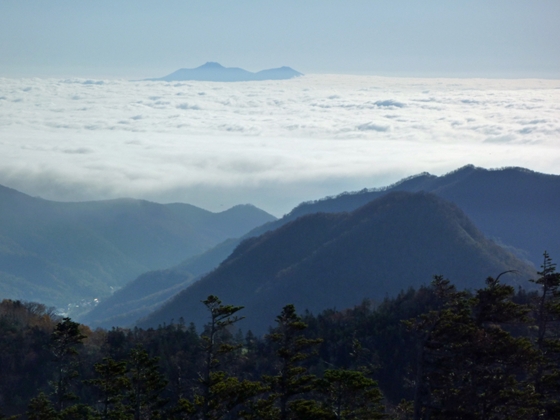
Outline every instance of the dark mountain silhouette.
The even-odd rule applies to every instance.
[[[282,218],[265,224],[254,229],[235,242],[231,241],[220,245],[217,253],[212,249],[184,263],[182,267],[186,270],[200,258],[209,266],[213,263],[215,268],[220,262],[226,246],[231,253],[243,239],[260,235],[266,231],[275,229],[301,216],[321,212],[331,213],[354,210],[363,205],[390,192],[400,191],[416,192],[423,191],[431,192],[458,205],[484,234],[539,267],[542,262],[543,251],[548,250],[551,255],[560,257],[560,242],[557,237],[560,230],[560,218],[556,217],[560,210],[560,176],[539,173],[522,168],[506,168],[491,170],[468,165],[442,176],[435,176],[428,173],[423,173],[407,178],[387,187],[374,189],[366,189],[356,192],[345,192],[340,195],[302,203]]]
[[[507,168],[488,170],[468,165],[446,175],[438,177],[425,173],[406,179],[384,189],[365,190],[355,193],[345,193],[338,196],[301,204],[286,217],[291,218],[315,212],[326,212],[349,211],[391,191],[428,191],[457,204],[486,236],[513,250],[517,255],[530,261],[537,267],[541,265],[543,251],[547,249],[550,255],[560,257],[560,242],[557,237],[560,230],[560,219],[557,215],[560,211],[560,176],[539,173],[522,168]]]
[[[390,192],[397,191],[430,191],[457,204],[471,219],[482,232],[523,259],[527,259],[538,268],[542,262],[542,252],[547,249],[551,255],[560,257],[560,242],[557,237],[560,230],[560,221],[557,215],[560,210],[560,176],[543,174],[520,168],[506,168],[494,170],[488,170],[468,165],[440,177],[424,173],[407,178],[385,188],[361,190],[319,200],[302,203],[282,218],[257,227],[239,239],[229,239],[200,255],[189,258],[176,267],[172,268],[169,272],[177,271],[183,275],[187,275],[189,279],[183,286],[197,280],[204,274],[211,271],[227,258],[244,239],[257,236],[279,227],[304,215],[320,212],[331,213],[335,212],[352,211],[365,204]],[[95,325],[96,319],[101,319],[104,312],[100,309],[112,307],[112,297],[108,302],[86,319]],[[149,310],[159,304],[154,304],[136,315],[146,316]],[[160,304],[170,297],[171,293],[167,295],[159,294]],[[137,288],[133,282],[124,287],[132,289]],[[123,294],[118,300],[119,304],[126,298]],[[127,321],[131,323],[134,317],[129,316]],[[154,272],[154,278],[159,277],[160,273]],[[111,326],[109,319],[106,326]]]
[[[85,299],[89,300],[109,295],[113,288],[118,288],[146,271],[173,266],[189,256],[196,255],[230,237],[237,236],[267,221],[274,220],[273,216],[252,206],[238,206],[221,213],[214,213],[186,204],[173,204],[163,205],[142,200],[122,199],[90,202],[68,203],[56,202],[28,196],[15,190],[0,186],[0,297],[39,301],[60,307]]]
[[[301,310],[308,309],[314,313],[329,308],[343,309],[358,304],[366,297],[378,302],[412,286],[416,287],[429,282],[434,274],[443,274],[461,288],[482,287],[486,277],[507,270],[517,270],[516,281],[523,282],[536,274],[534,269],[485,237],[458,207],[432,194],[421,193],[393,192],[349,213],[318,213],[304,216],[275,230],[243,242],[218,268],[184,290],[137,325],[148,327],[177,320],[181,317],[201,327],[209,316],[200,301],[212,294],[219,296],[225,303],[245,306],[243,313],[247,318],[240,327],[262,334],[285,304],[293,303]]]
[[[280,80],[289,79],[303,75],[289,67],[283,67],[272,69],[263,70],[255,73],[239,68],[227,68],[216,62],[208,62],[201,66],[193,69],[180,69],[168,75],[161,78],[147,79],[153,81],[203,81],[226,82],[256,81],[269,80]]]

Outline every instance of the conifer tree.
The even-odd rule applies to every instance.
[[[378,387],[377,382],[367,377],[364,372],[352,370],[338,369],[325,370],[322,380],[318,381],[317,389],[325,397],[322,405],[325,410],[332,414],[333,418],[338,420],[347,419],[372,420],[384,418],[384,406],[382,402],[383,396]]]
[[[57,324],[54,331],[51,336],[51,351],[53,355],[56,368],[55,380],[50,383],[53,388],[54,406],[59,413],[62,412],[69,402],[77,400],[76,396],[72,391],[72,385],[78,374],[76,369],[78,364],[77,358],[78,354],[78,348],[82,345],[83,341],[86,337],[80,330],[80,324],[72,321],[67,317]]]
[[[218,370],[220,363],[220,358],[236,350],[240,346],[232,344],[223,338],[227,333],[227,329],[244,318],[236,315],[243,307],[231,305],[223,305],[221,299],[211,294],[202,302],[209,311],[210,319],[201,337],[204,355],[204,365],[200,380],[202,391],[195,399],[195,404],[200,407],[200,415],[201,419],[220,418],[220,413],[224,413],[224,407],[229,405],[236,399],[233,388],[240,387],[239,382],[232,378],[228,378],[224,372]]]
[[[96,414],[91,406],[82,403],[78,403],[70,406],[64,409],[60,414],[60,420],[98,420]]]
[[[540,355],[540,360],[534,374],[534,385],[539,397],[540,406],[544,411],[540,418],[560,418],[560,296],[560,273],[556,273],[556,265],[545,250],[542,270],[538,272],[539,278],[531,281],[540,287],[539,295],[533,305],[536,324],[536,335],[533,339]]]
[[[98,395],[99,414],[102,420],[111,419],[118,420],[130,418],[125,413],[125,408],[122,402],[126,391],[129,391],[131,387],[130,379],[126,376],[127,368],[126,360],[118,362],[109,357],[105,357],[101,362],[94,365],[94,367],[97,377],[86,382],[95,387]]]
[[[430,311],[414,319],[404,321],[405,326],[415,335],[417,345],[416,350],[415,370],[416,372],[413,380],[414,388],[413,415],[414,420],[418,420],[422,419],[425,408],[432,405],[431,398],[432,398],[429,381],[431,365],[430,365],[431,353],[430,344],[434,339],[446,315],[453,315],[454,311],[449,309],[465,298],[464,294],[458,292],[448,279],[444,279],[443,276],[434,276],[432,283],[432,288],[438,300],[439,308]]]
[[[437,277],[433,286],[447,298],[442,307],[408,323],[414,331],[418,331],[423,339],[420,343],[422,358],[418,360],[414,419],[462,418],[485,419],[531,418],[536,412],[536,394],[526,379],[526,372],[534,366],[536,355],[531,343],[525,337],[515,337],[507,331],[507,324],[525,322],[527,308],[512,302],[513,288],[500,283],[498,279],[488,278],[486,288],[478,290],[474,296],[456,292],[449,282]]]
[[[293,413],[290,406],[295,403],[294,399],[312,390],[315,378],[302,363],[316,352],[317,345],[321,343],[323,339],[311,339],[304,337],[303,332],[308,326],[296,312],[294,305],[290,304],[285,306],[276,320],[277,325],[266,338],[275,345],[278,362],[278,374],[267,379],[277,400],[279,409],[278,418],[284,420],[291,418]]]
[[[38,396],[32,399],[29,404],[27,414],[29,420],[60,420],[59,413],[56,411],[51,402],[45,394],[41,392]]]
[[[131,350],[128,360],[130,389],[126,396],[128,412],[132,415],[134,420],[153,420],[162,418],[162,409],[166,405],[167,401],[160,396],[165,389],[167,382],[159,370],[157,357],[152,358],[141,346],[138,346]]]

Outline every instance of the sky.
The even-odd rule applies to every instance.
[[[236,204],[252,203],[280,217],[300,202],[342,192],[387,185],[404,177],[425,171],[439,175],[469,163],[488,168],[519,166],[542,172],[560,173],[560,4],[557,0],[383,1],[186,1],[30,1],[2,0],[0,4],[0,184],[34,195],[64,201],[104,199],[126,196],[164,202],[186,202],[218,212]],[[163,76],[181,68],[194,68],[209,60],[253,71],[286,65],[306,74],[302,77],[285,81],[234,83],[186,82],[179,83],[145,82],[138,79]]]
[[[85,1],[63,0],[1,0],[0,5],[0,76],[133,77],[154,77],[170,73],[178,68],[198,66],[208,61],[255,70],[287,65],[305,73],[341,73],[382,75],[480,77],[560,77],[560,3],[556,0],[394,0],[390,1],[370,0],[223,0],[201,1],[179,0],[107,0]]]

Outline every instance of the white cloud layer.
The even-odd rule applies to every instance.
[[[350,190],[383,185],[425,170],[438,175],[468,163],[486,167],[521,166],[543,172],[560,173],[560,80],[415,79],[362,76],[319,75],[283,81],[235,83],[187,82],[173,83],[112,80],[0,79],[0,184],[54,200],[81,200],[130,196],[164,202],[183,201],[214,210],[249,201],[279,216],[302,201]]]

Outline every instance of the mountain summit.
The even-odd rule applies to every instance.
[[[193,69],[180,69],[168,75],[161,78],[147,79],[153,81],[204,81],[227,82],[255,81],[272,80],[283,80],[292,78],[302,76],[303,74],[287,66],[272,69],[268,69],[253,73],[243,69],[234,67],[227,68],[216,62],[208,62],[203,65]]]

